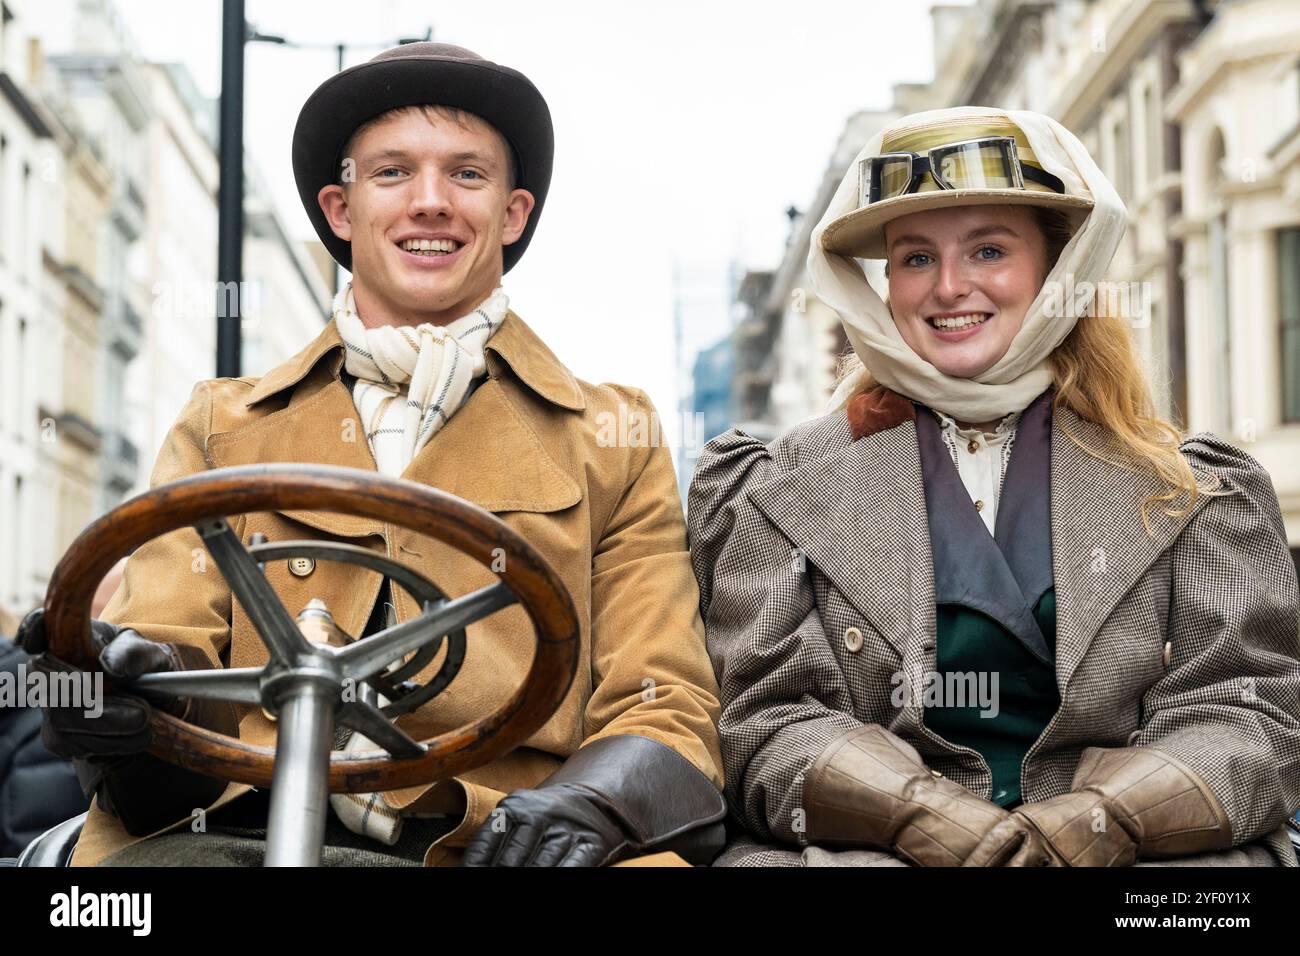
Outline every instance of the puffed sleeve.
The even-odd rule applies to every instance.
[[[712,440],[701,453],[688,495],[688,534],[694,571],[699,584],[708,648],[720,683],[722,710],[720,724],[728,801],[747,828],[761,837],[804,844],[803,774],[830,743],[863,723],[853,716],[846,681],[826,638],[805,563],[795,560],[794,545],[750,502],[747,491],[778,477],[786,443],[770,447],[737,429]]]
[[[1289,552],[1278,500],[1267,471],[1247,453],[1205,432],[1183,443],[1183,453],[1194,468],[1219,475],[1228,494],[1211,499],[1188,523],[1173,545],[1171,602],[1169,628],[1172,653],[1169,670],[1143,697],[1143,725],[1134,745],[1149,746],[1176,756],[1197,772],[1218,797],[1230,820],[1234,845],[1250,841],[1277,829],[1300,805],[1300,607],[1295,566]]]

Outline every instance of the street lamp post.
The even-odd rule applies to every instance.
[[[343,69],[346,50],[350,47],[383,48],[381,44],[320,44],[291,42],[282,36],[259,33],[245,21],[245,0],[223,0],[222,35],[222,79],[219,108],[218,283],[216,296],[217,340],[216,373],[217,377],[237,377],[241,374],[242,259],[243,231],[243,125],[244,49],[247,42],[267,42],[304,49],[336,49],[338,71]],[[433,37],[430,26],[423,37],[400,37],[398,44],[427,41]],[[338,291],[337,266],[334,271],[333,293]],[[224,289],[241,290],[233,295],[222,295]]]
[[[232,288],[239,291],[242,274],[243,201],[243,82],[244,46],[247,28],[244,13],[244,0],[224,0],[222,32],[222,80],[219,111],[218,282],[215,298],[217,317],[217,337],[216,376],[221,377],[238,377],[241,373],[241,326],[242,304],[239,295],[223,296],[221,290]],[[227,304],[234,302],[233,315],[228,314]]]

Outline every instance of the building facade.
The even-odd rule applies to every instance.
[[[290,239],[251,162],[246,168],[245,279],[236,290],[220,290],[216,281],[217,182],[215,103],[199,94],[184,66],[144,62],[110,0],[82,0],[39,7],[17,0],[0,0],[0,607],[18,615],[42,601],[51,570],[75,537],[94,518],[146,487],[162,440],[197,382],[215,374],[215,315],[237,294],[244,309],[244,374],[261,374],[303,348],[328,320],[329,288],[315,249]]]
[[[1222,3],[1205,29],[1178,57],[1178,80],[1165,103],[1165,117],[1176,126],[1183,167],[1179,179],[1180,211],[1172,229],[1185,251],[1182,265],[1187,337],[1188,422],[1192,431],[1212,430],[1243,446],[1270,471],[1282,506],[1294,554],[1300,547],[1300,4],[1283,0]]]

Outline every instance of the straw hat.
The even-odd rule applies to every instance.
[[[1039,206],[1064,212],[1073,230],[1077,230],[1094,206],[1091,198],[1067,194],[1026,176],[1023,188],[946,189],[940,186],[927,172],[916,191],[868,204],[864,179],[860,185],[861,205],[827,225],[822,235],[822,246],[827,252],[856,257],[882,259],[888,257],[884,237],[885,224],[897,218],[919,211],[956,206],[1005,204]],[[1024,132],[1011,119],[981,115],[918,123],[914,114],[883,130],[880,153],[909,152],[923,155],[934,147],[986,137],[1013,137],[1018,158],[1022,166],[1046,174]],[[865,176],[865,159],[860,165],[859,176]],[[1049,174],[1038,178],[1056,179]]]

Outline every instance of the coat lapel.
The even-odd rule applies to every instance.
[[[575,380],[518,317],[511,313],[487,345],[489,375],[448,422],[417,454],[401,477],[447,491],[494,512],[517,511],[552,512],[574,506],[582,496],[576,481],[563,470],[529,423],[524,401],[509,394],[527,388],[554,406],[571,411],[581,410],[585,403]],[[206,446],[211,467],[259,463],[315,463],[378,471],[348,386],[339,378],[343,361],[342,342],[332,321],[315,341],[257,383],[244,403],[250,407],[279,392],[293,389],[287,406],[246,427],[210,436]],[[284,516],[330,534],[346,537],[386,534],[383,524],[367,518],[316,511],[284,511]]]
[[[818,457],[776,481],[749,491],[750,500],[816,565],[906,660],[915,660],[926,637],[934,632],[934,588],[928,529],[915,426],[911,421],[852,440],[848,419],[840,417],[827,436],[829,447],[844,446]]]
[[[1059,406],[1054,413],[1051,478],[1052,545],[1057,615],[1057,679],[1063,697],[1067,684],[1110,612],[1210,498],[1199,495],[1192,513],[1178,519],[1168,518],[1157,506],[1148,510],[1153,533],[1148,536],[1139,516],[1139,506],[1146,496],[1163,491],[1161,481],[1152,475],[1140,475],[1101,460],[1084,451],[1067,433],[1072,433],[1091,448],[1104,450],[1111,446],[1105,429],[1083,419],[1067,407]]]
[[[435,436],[428,441],[403,472],[402,478],[446,491],[494,512],[520,511],[551,512],[568,508],[580,502],[581,492],[575,480],[557,463],[498,378],[488,378]]]
[[[1033,657],[1050,666],[1052,652],[1034,616],[1030,602],[1008,559],[1008,541],[997,542],[979,515],[942,438],[938,422],[930,411],[923,408],[917,418],[918,439],[921,455],[937,604],[965,605],[984,614],[1001,624]],[[1016,452],[1025,453],[1026,449],[1017,442],[1012,454],[1012,464],[1016,463]],[[1038,529],[1046,540],[1051,533],[1046,527]],[[1042,502],[1043,519],[1046,523],[1046,502]],[[999,506],[999,524],[1006,512]],[[1041,487],[1034,494],[1041,497]]]
[[[333,465],[372,471],[377,469],[355,406],[345,386],[334,378],[314,393],[247,427],[210,436],[207,445],[208,460],[213,468],[251,464],[304,463]],[[283,511],[285,516],[319,530],[342,537],[359,537],[383,533],[383,523],[366,518],[321,511]]]

